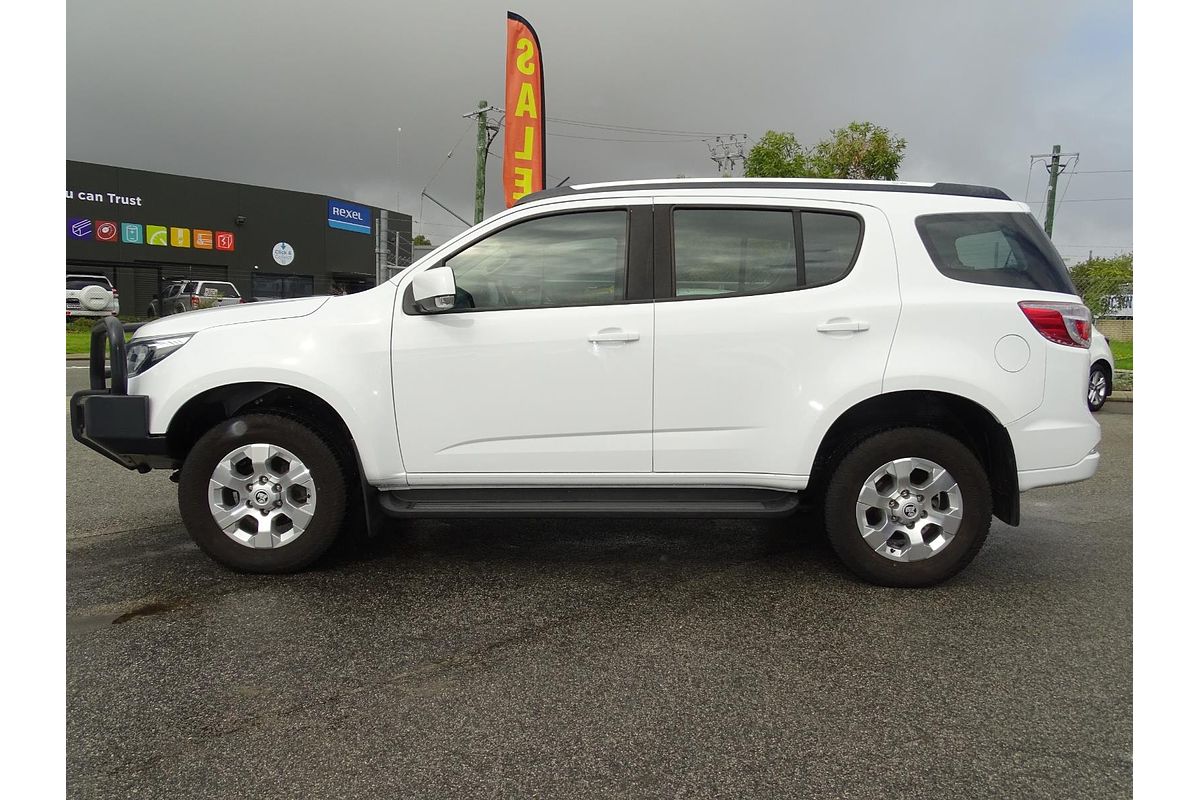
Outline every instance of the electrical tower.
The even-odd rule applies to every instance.
[[[1078,152],[1066,154],[1061,153],[1061,146],[1056,144],[1052,148],[1052,153],[1031,156],[1031,162],[1040,159],[1050,159],[1046,166],[1049,176],[1044,224],[1044,228],[1048,237],[1052,237],[1052,233],[1057,195],[1057,186],[1058,176],[1072,165],[1077,164],[1080,155]],[[1061,162],[1064,158],[1068,161],[1065,165]]]
[[[745,144],[747,140],[747,134],[729,134],[731,135],[708,138],[702,140],[707,144],[710,151],[710,156],[716,165],[718,173],[725,177],[732,177],[737,164],[745,162]]]

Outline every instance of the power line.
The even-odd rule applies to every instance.
[[[547,136],[551,137],[588,140],[600,141],[621,142],[650,143],[666,143],[699,142],[706,140],[702,137],[663,139],[634,139],[584,136],[567,134],[553,133],[548,132]]]
[[[1130,201],[1134,199],[1131,197],[1116,197],[1112,198],[1093,198],[1085,199],[1063,200],[1057,201],[1060,203],[1067,202],[1071,203],[1080,202],[1099,202],[1122,201]]]
[[[546,117],[547,121],[556,123],[609,130],[631,132],[658,135],[687,135],[705,137],[730,135],[726,132],[696,131],[661,129],[633,126],[628,126],[589,122],[562,118]]]
[[[1131,173],[1133,169],[1122,169],[1118,170],[1099,170],[1075,171],[1068,174],[1104,174],[1127,173]]]

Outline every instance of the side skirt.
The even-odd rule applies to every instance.
[[[540,487],[513,489],[407,489],[380,492],[379,501],[383,511],[390,516],[412,518],[448,517],[603,517],[622,518],[665,517],[682,518],[745,518],[786,516],[799,508],[798,492],[757,489],[729,489],[658,487],[636,488],[578,488]]]

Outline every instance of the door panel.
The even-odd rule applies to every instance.
[[[668,300],[656,302],[654,386],[654,471],[807,474],[813,454],[812,433],[825,424],[828,411],[849,396],[867,396],[879,393],[899,309],[895,256],[884,215],[869,206],[827,203],[796,203],[813,210],[850,211],[863,219],[864,234],[852,271],[835,283],[788,291]],[[828,262],[837,254],[814,252],[810,246],[808,256],[818,280],[837,275]],[[726,198],[696,198],[695,205],[726,207],[734,205]],[[661,224],[662,204],[656,204],[656,237],[669,233],[669,226]],[[777,200],[746,201],[746,205],[786,207]],[[760,246],[759,251],[779,262],[772,247]],[[696,292],[694,281],[684,289]]]
[[[638,472],[651,470],[651,388],[654,306],[646,304],[539,309],[399,317],[394,372],[401,444],[408,472]],[[589,341],[598,336],[638,335],[636,340]]]

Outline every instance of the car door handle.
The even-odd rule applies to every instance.
[[[858,320],[851,320],[842,318],[827,321],[816,326],[817,331],[822,333],[841,332],[856,332],[869,330],[869,322]]]
[[[592,334],[588,337],[588,341],[594,343],[605,343],[614,342],[618,343],[639,341],[641,335],[636,332],[617,330],[610,330],[606,329]]]

